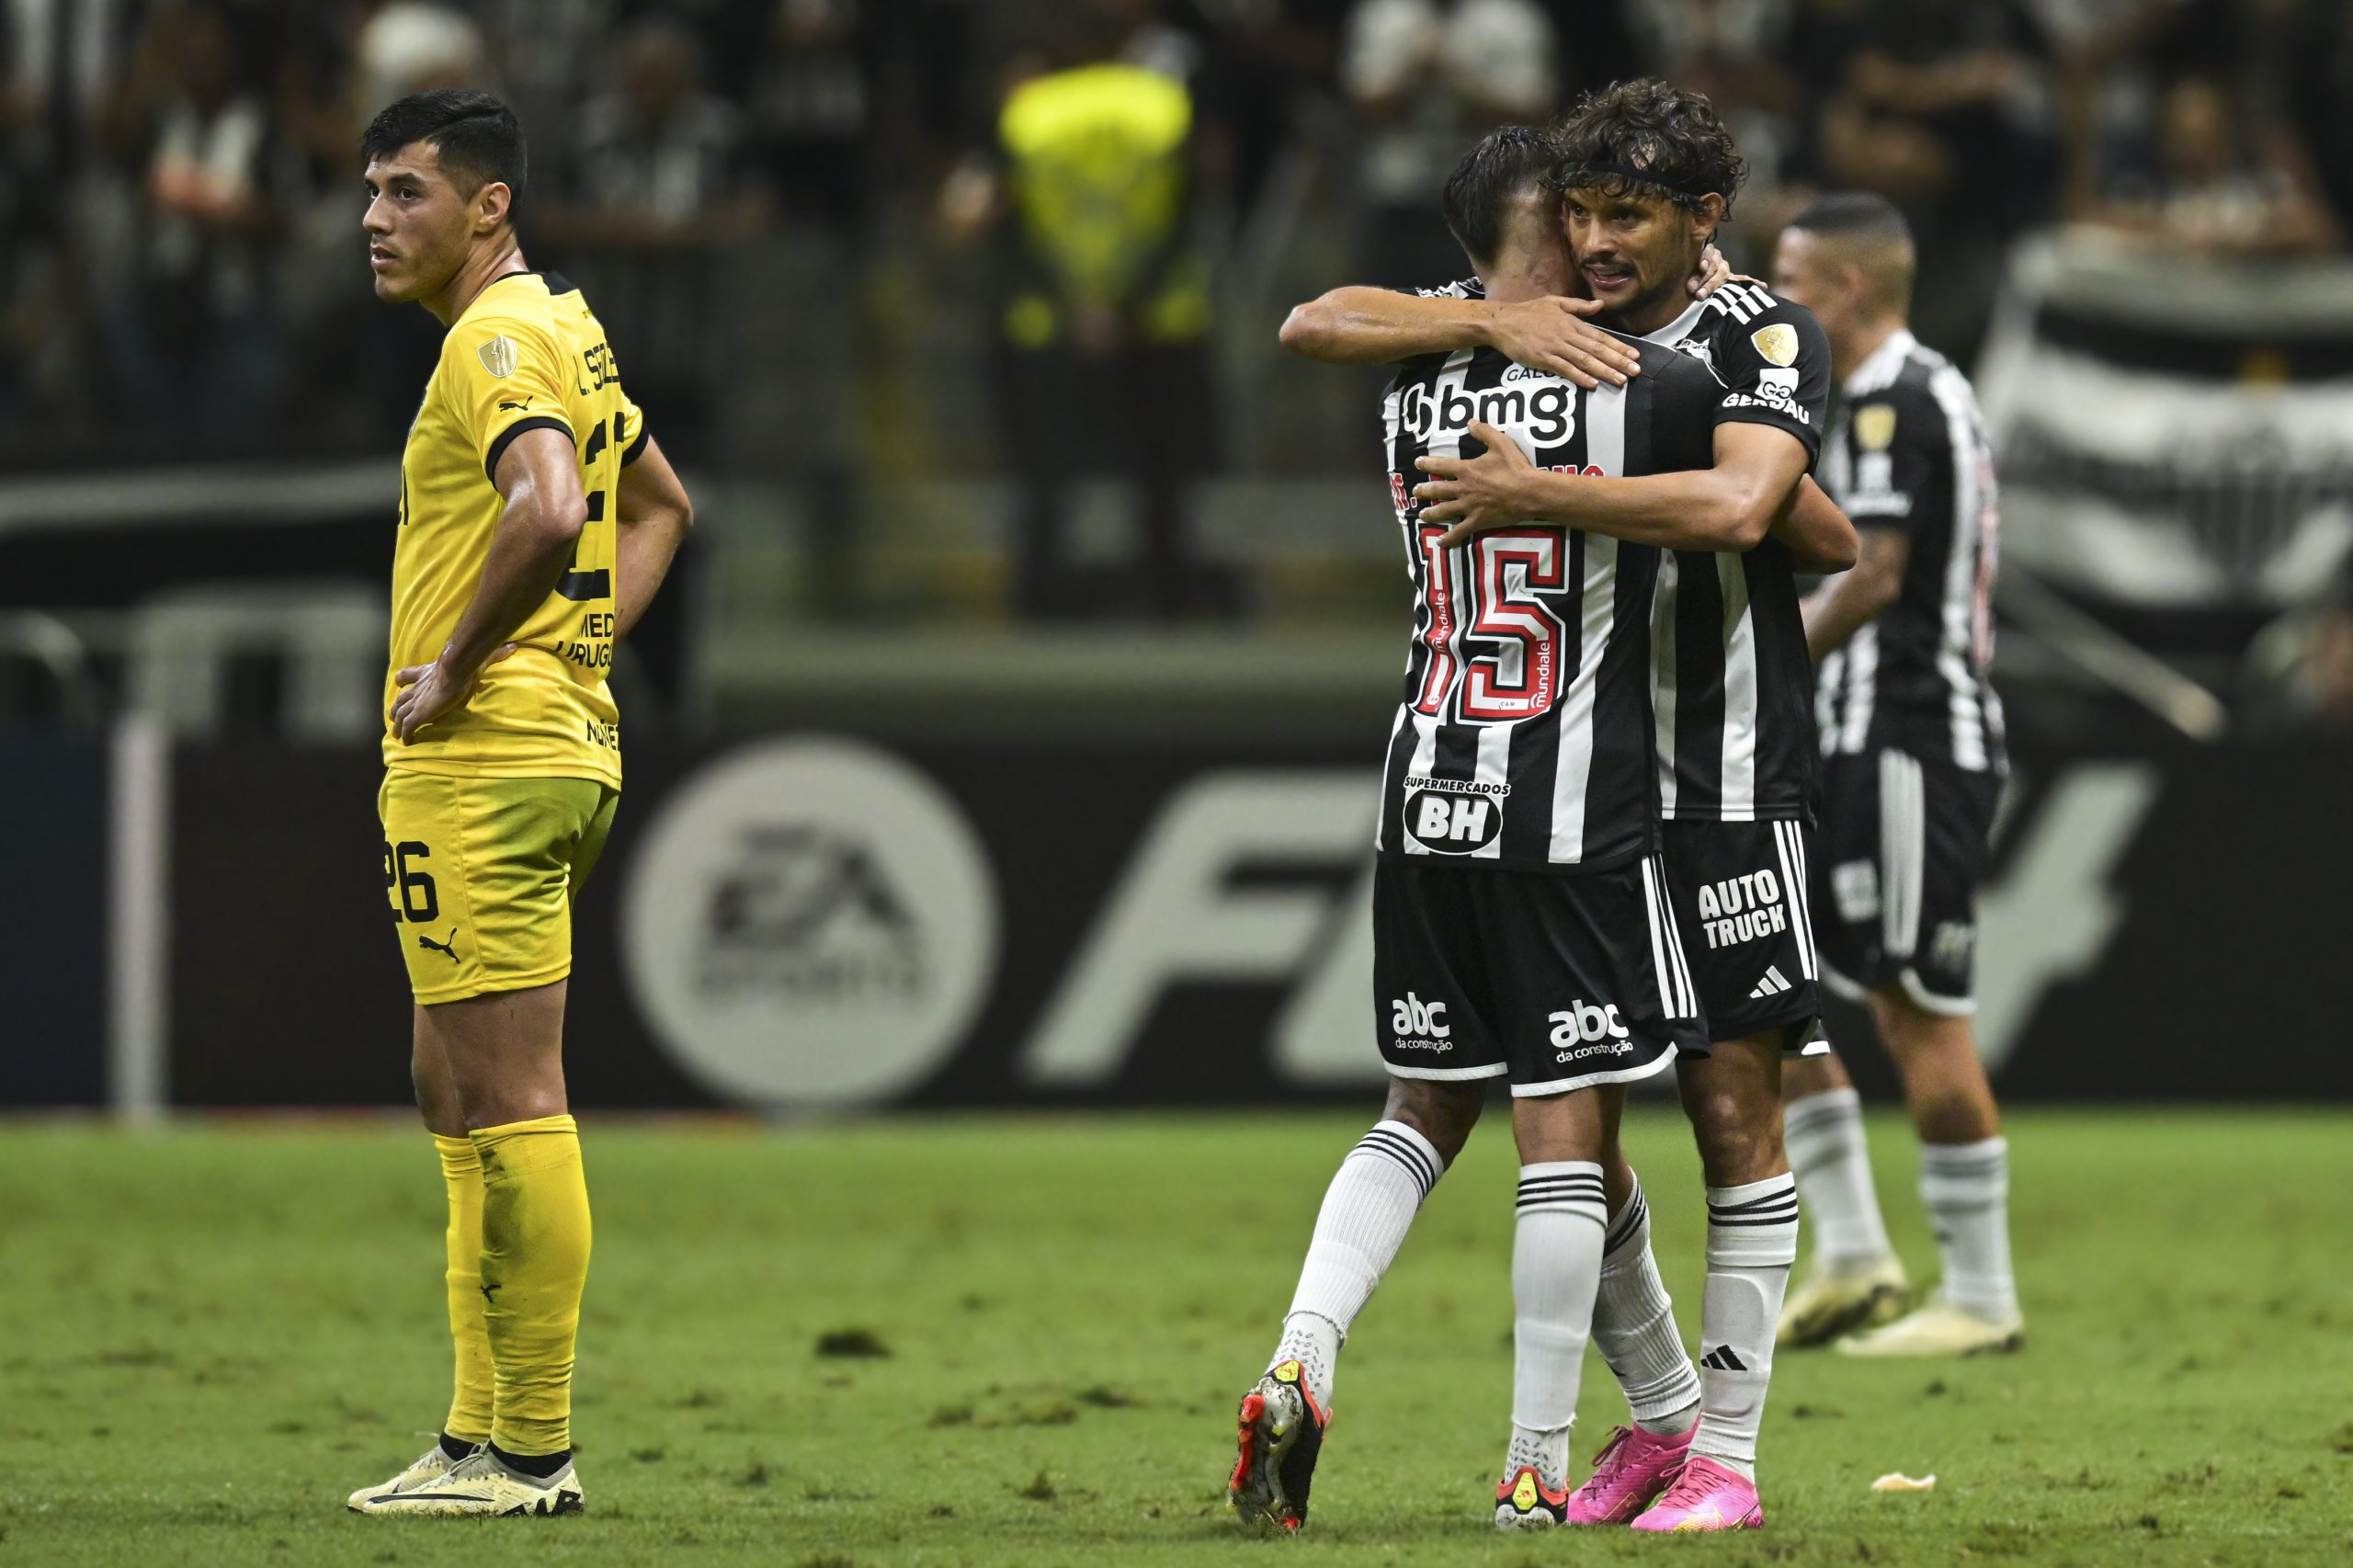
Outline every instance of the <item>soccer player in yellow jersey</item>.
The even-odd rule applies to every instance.
[[[415,995],[412,1077],[449,1187],[448,1285],[457,1392],[438,1443],[396,1477],[348,1499],[360,1513],[456,1516],[577,1513],[584,1494],[570,1457],[570,1379],[591,1233],[583,1168],[561,1062],[573,899],[607,838],[621,780],[618,716],[607,682],[614,647],[648,607],[692,517],[688,500],[623,388],[615,355],[580,292],[555,276],[527,270],[513,222],[527,174],[524,138],[514,114],[487,94],[441,90],[403,98],[380,113],[365,133],[366,227],[378,297],[423,305],[449,328],[404,450],[381,807],[386,890]]]

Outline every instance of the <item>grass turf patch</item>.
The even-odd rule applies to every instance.
[[[2341,1290],[2343,1117],[2309,1114],[2040,1113],[2013,1117],[2015,1228],[2029,1337],[2023,1355],[1947,1364],[1859,1364],[1814,1352],[1780,1357],[1764,1434],[1765,1533],[1711,1543],[1498,1537],[1483,1522],[1508,1426],[1511,1206],[1516,1165],[1499,1114],[1438,1187],[1346,1353],[1310,1529],[1288,1542],[1238,1538],[1221,1509],[1234,1403],[1269,1351],[1325,1181],[1370,1115],[892,1121],[782,1131],[590,1119],[585,1140],[597,1230],[574,1409],[585,1517],[477,1524],[358,1518],[342,1496],[421,1450],[448,1400],[437,1165],[422,1131],[395,1124],[193,1124],[142,1137],[69,1124],[0,1123],[0,1563],[480,1563],[488,1529],[529,1535],[494,1549],[556,1563],[974,1564],[1297,1562],[1621,1562],[1700,1549],[1711,1562],[2341,1562],[2353,1546],[2353,1438],[2339,1395],[2353,1383],[2353,1304]],[[1628,1136],[1651,1198],[1658,1254],[1688,1335],[1695,1327],[1704,1225],[1696,1162],[1672,1112],[1646,1110]],[[1892,1228],[1916,1277],[1933,1272],[1908,1134],[1880,1119],[1872,1140]],[[1573,1462],[1579,1473],[1623,1407],[1606,1369],[1588,1358]],[[1869,1481],[1891,1469],[1940,1476],[1931,1494],[1871,1494]]]

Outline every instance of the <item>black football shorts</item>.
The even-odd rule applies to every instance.
[[[1611,870],[1576,875],[1409,862],[1384,857],[1377,867],[1374,900],[1376,1027],[1384,1061],[1392,1075],[1439,1081],[1508,1077],[1515,1096],[1546,1096],[1650,1076],[1707,1037],[1665,903],[1656,859],[1646,858]]]
[[[1859,999],[1865,992],[1896,988],[1927,1011],[1954,1016],[1974,1012],[1975,892],[1987,869],[1989,835],[2005,779],[2000,772],[1964,769],[1949,761],[1886,749],[1824,759],[1824,821],[1813,879],[1827,977],[1838,993]]]
[[[1813,1040],[1821,1006],[1819,964],[1808,898],[1809,828],[1798,821],[1716,822],[1670,821],[1663,824],[1663,858],[1675,916],[1712,1040],[1727,1040],[1778,1033],[1788,1050],[1802,1051]]]

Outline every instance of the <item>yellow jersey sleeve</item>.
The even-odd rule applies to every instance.
[[[626,392],[618,389],[620,403],[620,427],[624,434],[620,465],[625,468],[638,460],[644,450],[650,433],[642,410],[631,400]]]
[[[485,477],[494,485],[498,464],[511,441],[530,429],[547,428],[562,431],[569,441],[578,444],[566,410],[567,356],[545,326],[514,315],[500,313],[463,317],[450,331],[444,349],[445,395],[477,447]]]

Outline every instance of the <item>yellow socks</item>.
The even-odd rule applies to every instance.
[[[473,1142],[467,1137],[435,1136],[448,1192],[449,1215],[446,1233],[448,1307],[455,1354],[455,1392],[443,1431],[451,1437],[480,1444],[490,1437],[494,1405],[493,1358],[484,1324],[480,1268],[483,1242],[483,1171]]]
[[[500,1451],[521,1457],[546,1456],[569,1449],[570,1389],[578,1313],[590,1250],[591,1224],[575,1121],[566,1114],[474,1131],[470,1137],[482,1168],[481,1295],[485,1299],[482,1315],[494,1368],[495,1410],[490,1439]]]

